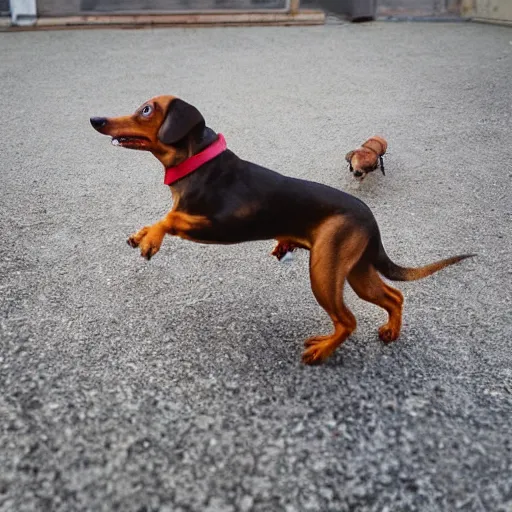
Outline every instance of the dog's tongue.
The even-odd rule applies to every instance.
[[[115,146],[119,145],[120,144],[118,139],[117,138],[113,138],[111,141],[111,144]]]

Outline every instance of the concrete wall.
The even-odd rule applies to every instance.
[[[463,0],[462,5],[462,14],[481,21],[500,22],[512,24],[512,0]]]

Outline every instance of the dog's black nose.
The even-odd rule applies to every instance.
[[[107,123],[107,118],[101,117],[91,117],[90,120],[91,124],[95,129],[99,129],[104,127]]]
[[[361,177],[363,173],[359,171],[355,171],[354,174],[355,177]]]

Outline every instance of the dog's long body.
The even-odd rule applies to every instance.
[[[455,256],[420,268],[404,268],[393,263],[384,250],[377,223],[370,209],[359,199],[333,188],[318,183],[287,177],[238,157],[227,149],[172,184],[173,208],[164,218],[152,225],[143,228],[128,239],[129,245],[140,248],[142,256],[150,259],[159,249],[165,234],[174,235],[200,243],[230,244],[259,240],[274,239],[281,243],[310,250],[310,274],[313,293],[321,306],[326,310],[334,324],[334,333],[326,336],[316,336],[307,340],[303,361],[310,364],[324,361],[356,328],[356,320],[343,301],[343,289],[346,279],[361,298],[385,308],[389,315],[389,321],[379,329],[379,337],[387,343],[399,337],[402,318],[403,294],[383,282],[378,272],[393,280],[411,280],[423,278],[470,255]],[[192,156],[200,154],[217,140],[217,134],[205,126],[203,117],[194,107],[172,96],[161,96],[148,101],[131,116],[116,118],[91,118],[91,123],[100,132],[112,136],[117,145],[151,151],[167,169],[172,169]]]
[[[353,196],[319,183],[287,177],[276,172],[239,158],[229,149],[186,178],[173,185],[173,195],[177,198],[175,210],[194,215],[207,217],[210,221],[208,225],[190,233],[197,242],[228,244],[267,239],[292,240],[307,249],[312,247],[311,231],[328,217],[340,215],[349,217],[369,233],[377,228],[373,215],[365,204]]]

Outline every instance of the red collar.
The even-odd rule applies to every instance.
[[[218,134],[217,140],[198,154],[192,156],[176,166],[167,168],[165,169],[164,185],[170,185],[187,175],[191,173],[207,162],[211,160],[227,149],[226,142],[222,134]]]

